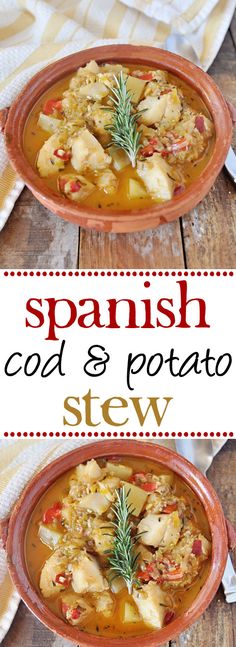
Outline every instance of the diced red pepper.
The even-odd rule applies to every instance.
[[[145,570],[142,570],[138,571],[137,576],[137,578],[142,580],[143,581],[147,582],[151,580],[152,578],[152,574],[156,563],[152,562],[148,564],[147,563]]]
[[[149,157],[153,155],[154,153],[154,149],[153,145],[149,143],[149,144],[143,147],[140,151],[140,152],[143,157]]]
[[[46,115],[50,115],[54,113],[56,111],[61,112],[62,110],[62,100],[60,99],[48,99],[43,106],[43,113]]]
[[[60,502],[55,502],[51,507],[44,512],[43,517],[43,523],[48,524],[50,524],[57,520],[61,521],[61,517],[62,503]]]
[[[162,513],[166,514],[170,514],[175,511],[178,510],[178,505],[176,501],[175,503],[169,504],[168,504],[162,509]]]
[[[170,89],[165,89],[161,91],[160,96],[167,94],[173,91]]]
[[[164,625],[167,625],[168,624],[174,619],[175,615],[174,611],[169,610],[169,611],[166,612],[164,619]]]
[[[71,618],[72,620],[76,620],[80,617],[81,613],[80,609],[78,608],[76,608],[71,611]]]
[[[162,578],[163,581],[177,581],[182,580],[183,576],[183,572],[180,566],[177,568],[167,572],[163,573]]]
[[[164,149],[164,150],[161,151],[161,157],[164,158],[168,156],[170,151]]]
[[[183,192],[185,188],[184,185],[179,185],[175,187],[174,192],[174,196],[176,196]]]
[[[137,481],[146,482],[146,473],[142,472],[138,473],[136,473],[131,476],[129,480],[131,482],[135,483]]]
[[[63,192],[65,192],[65,188],[66,184],[69,184],[69,192],[73,193],[78,192],[81,188],[82,185],[81,184],[78,180],[68,180],[68,178],[59,177],[59,189]]]
[[[55,583],[58,584],[63,585],[64,589],[68,587],[70,583],[72,578],[71,574],[66,574],[65,572],[61,572],[55,576]]]
[[[200,556],[202,553],[202,541],[198,539],[195,539],[192,546],[192,554],[194,554],[196,556]]]
[[[157,138],[153,138],[151,139],[150,139],[148,144],[141,149],[140,153],[141,153],[143,157],[148,157],[152,156],[155,151],[157,146],[160,145]]]
[[[205,130],[205,128],[204,117],[200,115],[201,116],[196,116],[195,121],[195,126],[200,133],[202,134]]]
[[[185,137],[181,137],[175,141],[172,142],[171,147],[171,152],[178,152],[182,150],[187,150],[188,148],[188,143]]]
[[[71,155],[70,151],[66,151],[62,148],[59,148],[55,150],[53,154],[60,159],[64,160],[65,161],[69,161],[71,157]]]
[[[146,483],[141,483],[140,486],[144,491],[148,492],[152,492],[156,490],[156,483],[154,482],[148,482]]]
[[[65,617],[66,617],[68,612],[69,612],[68,617],[69,615],[69,619],[76,620],[80,617],[81,613],[81,611],[79,608],[79,607],[72,609],[69,605],[64,602],[62,602],[62,612]]]
[[[79,191],[81,188],[81,183],[77,180],[71,180],[70,183],[70,192],[74,193]]]
[[[139,78],[142,80],[146,80],[148,81],[153,80],[153,76],[152,72],[148,72],[150,73],[145,73],[141,75],[139,75]]]

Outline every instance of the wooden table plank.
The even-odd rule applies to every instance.
[[[79,231],[78,227],[57,217],[39,204],[29,190],[25,188],[20,196],[12,213],[0,236],[0,267],[5,268],[9,267],[16,268],[65,268],[65,269],[77,266]]]
[[[170,647],[235,647],[236,643],[235,629],[236,625],[236,604],[227,604],[224,597],[222,586],[210,606],[199,620],[176,640],[171,643]],[[2,647],[11,647],[16,645],[20,647],[62,647],[72,647],[72,643],[56,636],[40,623],[21,602],[18,612],[6,637],[2,643]],[[208,474],[209,478],[219,495],[226,515],[236,526],[236,509],[235,504],[236,482],[236,444],[235,440],[227,443],[214,460]],[[236,568],[236,553],[234,553],[234,563]],[[162,647],[168,647],[167,643]]]
[[[171,647],[235,647],[236,643],[235,629],[236,625],[236,604],[226,604],[222,587],[221,586],[218,592],[210,606],[200,619],[191,627],[179,637],[176,641],[172,642]],[[225,513],[234,525],[236,524],[236,509],[235,504],[236,482],[236,440],[227,443],[215,458],[209,471],[208,476],[219,496]],[[234,550],[232,557],[236,569],[236,555]]]
[[[128,234],[107,234],[81,229],[80,241],[79,264],[80,268],[136,268],[152,268],[156,267],[165,268],[184,268],[184,260],[180,224],[179,220],[174,222],[160,227],[154,230],[148,230],[143,232]]]
[[[189,214],[182,219],[184,243],[187,267],[192,268],[224,268],[236,267],[236,197],[235,186],[224,169],[206,198]],[[228,32],[221,49],[209,72],[216,81],[226,98],[230,100],[236,105],[236,52],[230,32]],[[233,144],[236,151],[236,127],[233,136]]]

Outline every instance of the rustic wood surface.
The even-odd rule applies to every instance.
[[[225,268],[236,267],[236,198],[235,187],[224,168],[207,197],[192,211],[180,220],[146,232],[130,234],[106,234],[85,230],[60,219],[51,213],[38,203],[28,189],[24,189],[5,227],[0,235],[0,268],[77,268],[151,268],[155,267],[166,268]],[[226,98],[236,103],[236,18],[234,18],[220,51],[209,72],[217,82]],[[236,128],[234,138],[234,146],[236,150]]]
[[[221,587],[210,606],[199,620],[176,640],[162,647],[236,647],[236,604],[226,604],[222,587]],[[8,634],[2,643],[2,647],[72,647],[72,643],[65,640],[55,635],[34,618],[34,617],[22,602]],[[235,505],[236,491],[236,441],[229,441],[215,458],[207,476],[215,488],[221,500],[226,515],[236,526],[236,509]],[[236,569],[236,552],[233,558]]]

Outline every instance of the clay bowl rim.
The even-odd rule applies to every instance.
[[[177,55],[158,48],[122,44],[97,47],[80,51],[59,60],[44,68],[29,81],[12,105],[9,112],[5,129],[6,144],[11,163],[35,196],[42,204],[61,217],[82,226],[90,228],[119,232],[140,231],[176,219],[189,211],[204,198],[210,189],[223,166],[232,139],[232,122],[227,105],[219,89],[211,77],[191,62]],[[101,209],[90,208],[83,205],[75,205],[46,185],[43,179],[39,177],[26,158],[23,147],[23,137],[25,124],[29,112],[43,93],[60,80],[73,73],[80,66],[85,65],[90,59],[96,59],[98,63],[107,62],[146,64],[166,70],[175,74],[196,90],[206,105],[213,119],[216,133],[215,143],[210,160],[201,174],[183,193],[167,202],[148,208],[137,210],[108,212]]]
[[[30,517],[35,505],[50,485],[61,475],[74,467],[79,463],[94,458],[113,456],[134,456],[142,459],[148,458],[157,462],[174,471],[191,487],[202,503],[209,522],[212,538],[212,558],[209,575],[197,597],[191,606],[184,614],[162,629],[140,637],[140,643],[142,647],[156,647],[175,638],[192,624],[208,607],[220,585],[226,562],[228,551],[228,544],[225,520],[221,504],[215,491],[207,479],[199,472],[197,468],[181,456],[171,450],[161,446],[138,441],[122,440],[106,440],[88,444],[63,455],[51,463],[38,473],[29,483],[15,506],[10,519],[6,546],[8,567],[14,583],[24,602],[37,618],[50,629],[61,636],[86,647],[120,647],[124,644],[128,647],[135,647],[137,637],[127,637],[127,639],[109,638],[84,633],[75,628],[65,624],[63,620],[54,615],[44,603],[32,585],[27,570],[25,555],[25,535]]]

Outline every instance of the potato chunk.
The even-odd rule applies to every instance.
[[[136,180],[132,178],[129,179],[128,192],[128,197],[131,199],[137,199],[145,197],[147,197],[147,194],[144,188],[141,184],[141,183]]]
[[[138,103],[143,93],[145,85],[146,85],[146,81],[138,78],[138,77],[131,76],[129,75],[127,79],[126,85],[127,89],[130,93],[131,97],[131,101],[134,103]]]
[[[99,515],[103,514],[110,507],[111,503],[108,499],[107,497],[102,494],[98,493],[90,493],[81,499],[78,504],[80,509],[83,509],[91,511]]]
[[[165,200],[169,200],[172,198],[174,189],[174,182],[169,175],[173,171],[165,160],[160,157],[158,153],[154,153],[152,156],[144,161],[138,161],[137,166],[137,172],[143,181],[148,192],[156,199]]]
[[[81,464],[76,467],[76,477],[78,481],[79,482],[83,484],[87,483],[91,484],[101,479],[102,475],[102,470],[96,461],[96,460],[92,459],[85,464]]]
[[[75,170],[82,173],[84,170],[89,169],[95,171],[107,167],[111,162],[111,158],[105,153],[103,148],[96,138],[90,133],[88,129],[83,129],[76,137],[72,139],[72,154],[71,163]]]
[[[66,568],[67,568],[68,562],[67,558],[65,557],[60,549],[57,549],[46,561],[42,569],[40,577],[40,587],[43,597],[47,598],[61,591],[65,588],[63,584],[57,583],[55,581],[56,576],[61,573],[64,573]]]
[[[123,480],[125,480],[131,477],[133,472],[133,470],[131,467],[116,463],[108,462],[106,463],[106,467],[109,473]]]
[[[140,488],[130,483],[125,482],[124,485],[125,492],[127,496],[127,502],[130,507],[132,512],[135,516],[139,516],[140,513],[143,508],[143,507],[148,495],[149,494]]]
[[[177,511],[167,515],[163,514],[156,515],[151,513],[142,519],[138,525],[138,532],[143,533],[139,541],[145,545],[150,545],[156,547],[160,546],[163,547],[171,547],[177,544],[180,535],[181,527],[181,522]]]
[[[140,622],[141,618],[137,610],[136,606],[135,606],[129,602],[125,602],[124,606],[123,615],[123,622],[126,623],[133,623]]]
[[[159,629],[163,626],[167,603],[166,602],[166,595],[161,589],[158,585],[153,582],[149,582],[149,584],[145,585],[142,589],[134,590],[133,597],[138,608],[140,615],[147,626]]]
[[[101,592],[109,588],[107,580],[103,577],[102,572],[96,559],[90,555],[86,554],[84,551],[79,557],[77,562],[72,562],[71,566],[72,578],[72,587],[76,593]]]

